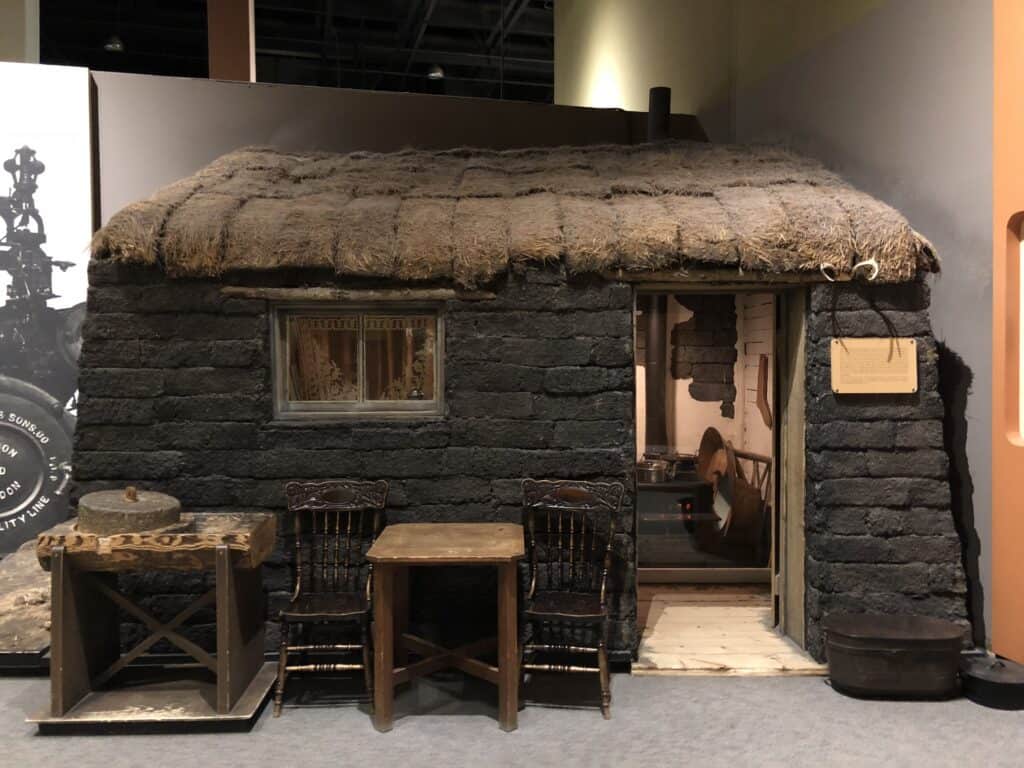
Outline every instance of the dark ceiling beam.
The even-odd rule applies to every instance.
[[[377,69],[369,69],[341,66],[339,71],[351,74],[365,74],[390,77],[398,79],[409,77],[415,79],[424,80],[428,78],[425,73],[412,73],[408,74],[397,70]],[[489,77],[450,75],[446,74],[445,80],[462,82],[496,84],[502,82],[498,77]],[[508,85],[541,89],[551,89],[551,83],[547,81],[510,80],[506,78],[503,83]],[[310,62],[310,57],[302,56],[294,56],[291,52],[283,51],[279,52],[282,58],[292,58],[304,62]],[[310,68],[311,71],[319,71],[314,63]]]
[[[399,46],[406,47],[411,45],[411,34],[417,18],[419,18],[424,0],[413,0],[411,8],[401,24],[397,38]]]
[[[360,45],[359,50],[369,59],[375,56],[385,59],[392,53],[398,53],[413,57],[414,61],[428,61],[432,63],[471,66],[497,67],[500,63],[498,57],[477,53],[423,49],[416,51],[378,46]],[[257,54],[268,55],[293,55],[298,58],[316,58],[320,56],[320,50],[313,45],[309,51],[298,50],[287,41],[263,39],[257,49]],[[553,73],[553,61],[545,59],[506,56],[504,60],[506,68],[549,74]],[[339,57],[350,60],[354,58],[356,47],[350,44],[337,45],[337,52]]]
[[[395,49],[401,49],[411,45],[410,39],[416,19],[419,18],[424,0],[412,0],[412,4],[397,32]],[[383,75],[376,73],[372,86],[372,90],[377,90],[380,86]],[[388,66],[392,64],[395,50],[388,52]],[[365,51],[368,42],[364,39],[360,41]],[[389,16],[386,21],[394,22],[393,16]]]
[[[500,23],[500,8],[498,2],[484,3],[479,0],[444,0],[437,8],[431,18],[431,26],[447,27],[451,29],[490,32]],[[396,24],[399,20],[392,5],[374,0],[337,0],[334,10],[335,18],[389,24]],[[518,33],[547,38],[553,37],[552,12],[527,6],[518,22]],[[277,15],[282,17],[307,18],[320,15],[323,11],[314,7],[297,7],[292,3],[257,1],[258,22],[270,15]],[[401,18],[408,27],[404,34],[408,35],[419,14],[423,0],[407,2],[410,7],[402,12]]]
[[[450,1],[446,0],[438,9],[432,21],[432,27],[463,31],[482,32],[488,35],[494,30],[496,24],[500,24],[498,6],[493,6],[493,13],[484,13],[484,7],[478,12],[473,12],[473,8],[465,9],[463,3],[453,7]],[[551,12],[527,6],[517,22],[515,32],[519,35],[526,35],[550,40],[553,36],[553,25]]]
[[[361,45],[371,48],[389,48],[397,60],[392,66],[401,67],[411,48],[411,40],[403,44],[397,42],[395,30],[378,29],[368,26],[361,28],[354,23],[350,25],[337,24],[336,28],[341,42]],[[313,27],[305,28],[293,25],[263,24],[257,30],[258,44],[265,47],[283,47],[294,46],[303,49],[319,44],[320,37]],[[420,47],[420,51],[427,49],[460,52],[484,56],[489,55],[481,50],[483,39],[473,38],[472,33],[463,33],[437,28],[432,22]],[[504,51],[506,56],[530,59],[552,59],[550,41],[518,36],[510,36],[505,43]],[[497,52],[490,52],[491,56],[497,57]]]
[[[262,75],[276,81],[393,90],[403,89],[489,97],[500,96],[502,80],[510,87],[509,97],[550,102],[553,78],[551,9],[534,0],[309,0],[255,0],[258,53]],[[206,0],[179,0],[151,5],[133,0],[45,0],[42,11],[49,61],[131,71],[194,76],[207,66]],[[119,55],[103,52],[102,45],[116,24],[115,2],[121,2],[120,29],[129,51]],[[424,80],[429,64],[441,64],[452,87]]]
[[[411,49],[407,57],[404,71],[408,73],[414,61],[432,15],[437,6],[438,0],[429,0],[420,22],[417,26],[416,33],[410,47]]]
[[[145,50],[129,50],[124,53],[109,53],[95,47],[64,43],[61,50],[68,55],[64,57],[71,64],[78,60],[77,66],[83,66],[82,62],[90,59],[98,63],[94,68],[115,71],[132,71],[119,68],[121,63],[137,60],[161,60],[165,59],[185,61],[200,63],[206,68],[207,56],[206,48],[193,53],[178,51],[174,51],[163,48],[152,48]],[[74,53],[74,62],[70,57]]]
[[[503,42],[505,38],[517,22],[519,18],[529,5],[530,0],[514,0],[506,11],[503,19],[499,17],[499,22],[492,30],[485,44],[484,50],[490,52]]]
[[[336,17],[357,20],[363,17],[368,21],[395,23],[398,19],[389,4],[376,1],[371,2],[347,0],[339,0],[335,7],[333,12]],[[315,17],[323,14],[322,9],[314,6],[298,7],[293,3],[271,2],[265,2],[257,0],[257,15],[268,13],[300,17]],[[410,9],[411,15],[414,9]]]
[[[317,23],[320,40],[319,44],[321,56],[321,62],[326,64],[327,60],[328,35],[333,29],[333,0],[320,0],[322,13],[317,16]],[[335,41],[338,37],[335,33]]]
[[[60,30],[77,31],[80,37],[83,30],[87,29],[105,40],[107,35],[117,32],[121,35],[139,33],[159,35],[163,34],[196,38],[200,33],[204,39],[206,35],[206,22],[204,16],[186,20],[180,18],[168,19],[167,23],[161,23],[151,20],[143,21],[123,19],[119,22],[104,18],[89,18],[84,16],[79,18],[67,17],[47,18],[46,23],[49,30]]]

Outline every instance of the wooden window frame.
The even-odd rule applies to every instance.
[[[273,305],[271,309],[271,358],[274,420],[281,421],[314,423],[319,422],[385,420],[430,420],[442,418],[444,414],[444,319],[443,306],[436,303],[375,303],[367,304],[317,303],[313,304],[289,302]],[[297,316],[369,315],[398,315],[419,314],[433,316],[435,323],[435,343],[434,366],[435,398],[431,400],[379,401],[290,401],[287,395],[288,368],[290,358],[288,340],[288,318]],[[363,386],[365,350],[364,332],[361,321],[357,350],[359,360],[360,390]]]

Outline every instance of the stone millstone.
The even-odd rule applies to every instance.
[[[174,497],[157,492],[137,491],[130,487],[123,491],[103,491],[87,494],[80,499],[78,506],[78,529],[83,532],[104,535],[154,530],[173,525],[180,521],[181,503]]]

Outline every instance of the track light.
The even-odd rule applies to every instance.
[[[106,51],[112,53],[124,53],[125,47],[123,40],[116,34],[111,36],[104,42],[103,49]]]

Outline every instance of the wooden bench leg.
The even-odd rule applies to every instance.
[[[238,701],[262,666],[264,657],[264,598],[260,569],[233,568],[231,550],[225,545],[217,545],[216,550],[217,712],[227,715]]]
[[[117,608],[101,592],[99,585],[116,583],[116,577],[110,574],[77,574],[65,554],[64,547],[54,547],[51,561],[51,714],[56,717],[63,716],[91,691],[93,681],[119,657],[120,649]]]

